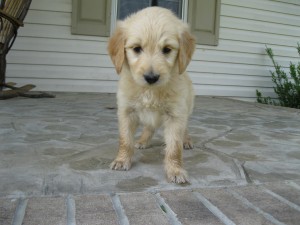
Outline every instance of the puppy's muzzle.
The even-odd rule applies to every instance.
[[[160,75],[158,74],[156,74],[152,72],[151,72],[147,74],[144,74],[144,78],[148,84],[151,84],[149,85],[156,83],[159,79]]]

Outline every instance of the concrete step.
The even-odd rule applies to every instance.
[[[0,225],[10,224],[17,225],[45,225],[64,224],[68,225],[89,224],[96,225],[101,224],[110,225],[119,224],[123,225],[130,224],[138,225],[155,224],[165,225],[170,224],[176,225],[227,224],[283,224],[294,225],[299,224],[300,218],[300,183],[297,181],[287,181],[285,182],[269,183],[257,185],[253,185],[229,187],[190,189],[182,189],[153,192],[120,193],[106,194],[55,196],[30,197],[26,198],[0,198]]]

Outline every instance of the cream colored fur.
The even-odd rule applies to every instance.
[[[163,126],[166,146],[165,151],[165,170],[169,181],[177,183],[184,183],[188,181],[187,174],[182,165],[182,151],[183,147],[189,149],[193,147],[191,140],[188,135],[187,126],[188,119],[193,109],[194,96],[192,84],[190,79],[185,71],[187,66],[190,61],[195,48],[195,42],[189,31],[189,27],[180,20],[169,10],[157,7],[151,7],[140,11],[124,20],[119,22],[115,32],[109,40],[108,50],[117,72],[120,76],[117,98],[118,106],[119,131],[120,135],[119,146],[119,151],[116,158],[111,164],[111,169],[120,170],[129,170],[131,166],[131,159],[134,152],[134,147],[139,148],[146,148],[156,128]],[[143,132],[139,140],[134,145],[134,136],[137,126],[141,124],[144,126]],[[159,75],[157,82],[150,84],[146,80],[144,75],[151,74]]]

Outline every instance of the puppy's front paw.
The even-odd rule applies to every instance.
[[[189,183],[188,178],[187,172],[183,169],[179,167],[175,167],[175,168],[167,170],[167,178],[169,182],[171,182],[179,184]]]
[[[121,160],[115,159],[110,165],[110,169],[115,170],[129,170],[131,166],[131,161],[129,160]]]

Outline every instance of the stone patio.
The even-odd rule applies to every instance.
[[[270,106],[227,99],[208,97],[197,97],[195,101],[195,109],[189,123],[190,133],[195,145],[194,150],[188,150],[183,153],[184,165],[190,175],[190,185],[177,185],[167,182],[163,171],[164,143],[161,129],[157,132],[149,148],[142,150],[136,150],[131,171],[111,171],[108,166],[117,153],[118,139],[117,113],[115,94],[57,93],[55,99],[34,99],[16,98],[0,102],[0,224],[163,224],[297,224],[300,218],[300,110]]]

